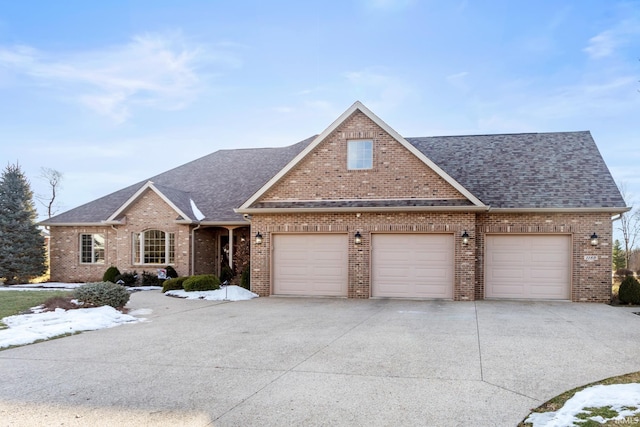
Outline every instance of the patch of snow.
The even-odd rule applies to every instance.
[[[238,286],[233,285],[223,287],[220,289],[212,291],[199,291],[189,292],[182,290],[177,290],[167,291],[165,295],[189,299],[198,299],[216,301],[236,301],[252,299],[258,297],[258,295],[250,291]]]
[[[5,290],[50,290],[54,289],[57,290],[74,289],[81,286],[86,283],[73,283],[51,282],[44,282],[42,283],[28,284],[10,285],[0,286],[0,291]]]
[[[586,388],[576,393],[571,399],[567,400],[562,408],[555,412],[531,413],[525,422],[532,423],[534,427],[560,427],[578,425],[577,422],[585,422],[585,419],[575,418],[577,414],[585,412],[583,408],[592,407],[610,407],[620,414],[611,420],[623,420],[640,415],[640,384],[636,383],[624,384],[598,385]],[[600,416],[595,416],[590,418],[594,421],[602,423],[606,420]],[[624,409],[629,407],[636,407],[636,410]]]
[[[126,323],[139,322],[143,320],[130,315],[124,314],[109,306],[102,307],[70,310],[56,309],[55,311],[32,314],[10,316],[3,318],[2,322],[7,325],[8,329],[0,330],[0,348],[8,347],[14,345],[23,345],[32,343],[38,340],[43,340],[70,333],[114,327]]]
[[[134,287],[128,287],[127,289],[132,292],[135,291],[143,291],[156,290],[160,290],[163,288],[160,286],[138,286]]]
[[[197,220],[200,221],[205,218],[205,216],[197,207],[193,199],[190,199],[190,202],[191,208]]]

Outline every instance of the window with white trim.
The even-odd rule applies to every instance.
[[[350,170],[357,170],[372,169],[373,165],[373,140],[349,140],[347,148],[347,168]]]
[[[174,233],[169,233],[159,230],[148,230],[141,233],[133,233],[133,262],[136,264],[160,264],[164,265],[174,263],[175,257],[175,238]]]
[[[105,239],[104,234],[80,234],[80,262],[84,264],[105,264]]]

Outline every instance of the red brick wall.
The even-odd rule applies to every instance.
[[[132,246],[132,234],[151,229],[156,229],[175,234],[175,261],[173,265],[180,275],[187,275],[190,271],[190,225],[175,224],[177,213],[152,190],[149,190],[125,212],[125,224],[113,227],[67,227],[55,226],[51,227],[51,280],[76,282],[99,281],[108,267],[114,265],[122,272],[129,272],[136,271],[140,274],[144,271],[153,272],[166,265],[133,265]],[[106,238],[105,259],[105,264],[80,264],[79,255],[79,235],[83,233],[104,233]]]
[[[472,244],[463,248],[460,237],[465,229],[472,233],[475,228],[475,215],[471,213],[427,213],[421,212],[401,213],[363,213],[359,216],[355,213],[311,214],[254,215],[252,221],[252,235],[260,232],[264,239],[262,245],[256,245],[252,238],[251,289],[262,296],[270,295],[272,290],[271,275],[271,241],[272,233],[301,232],[317,233],[338,232],[349,232],[348,284],[348,297],[353,298],[369,298],[371,286],[370,268],[371,250],[371,232],[426,233],[452,233],[455,238],[454,300],[474,300],[475,270],[474,266],[475,248]],[[356,246],[353,242],[355,231],[360,231],[363,237],[363,244]]]
[[[422,198],[445,199],[464,199],[465,197],[362,113],[357,111],[334,131],[262,197],[260,201],[290,200],[353,199]],[[353,139],[373,139],[373,168],[369,170],[347,170],[347,141]]]
[[[525,233],[562,234],[571,234],[573,243],[571,300],[578,302],[609,302],[611,297],[611,267],[612,233],[611,215],[605,213],[563,214],[515,214],[486,213],[479,214],[476,224],[476,237],[474,241],[477,255],[476,272],[475,276],[477,282],[475,299],[484,299],[484,235],[492,233],[508,233],[520,234]],[[590,245],[590,235],[595,232],[599,237],[599,245],[595,247]],[[594,261],[588,261],[584,259],[585,255],[597,255],[598,259]]]

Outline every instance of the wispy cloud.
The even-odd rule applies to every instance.
[[[364,0],[365,5],[372,9],[376,9],[386,11],[390,11],[403,10],[415,3],[415,0]]]
[[[350,86],[351,91],[356,95],[356,98],[364,102],[372,108],[383,110],[396,107],[403,104],[403,102],[412,96],[414,92],[409,85],[399,78],[391,74],[379,72],[369,69],[347,72],[345,76]]]
[[[630,10],[626,12],[631,15],[626,17],[610,28],[602,31],[588,40],[588,45],[582,50],[588,54],[591,59],[602,59],[613,55],[623,46],[636,39],[640,34],[640,17],[637,12]]]
[[[0,47],[0,65],[20,73],[39,85],[63,90],[64,94],[88,108],[117,122],[125,122],[132,114],[134,109],[143,107],[164,110],[182,109],[196,97],[204,85],[200,68],[204,63],[213,62],[229,67],[237,67],[242,64],[233,54],[229,54],[221,48],[219,52],[209,52],[201,46],[190,43],[179,33],[164,34],[145,34],[134,37],[130,42],[100,50],[57,54],[41,51],[29,46]]]

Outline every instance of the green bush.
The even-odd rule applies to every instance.
[[[615,274],[618,278],[623,279],[628,276],[633,276],[633,271],[629,269],[623,268],[619,268],[621,269],[616,270]]]
[[[164,281],[162,291],[164,293],[171,290],[180,290],[184,289],[183,285],[184,281],[188,279],[190,277],[188,276],[184,276],[186,277],[181,277],[168,279]]]
[[[618,297],[621,303],[628,304],[633,304],[635,305],[640,304],[640,282],[632,276],[627,276],[622,282],[619,288]]]
[[[143,271],[142,276],[142,285],[145,286],[159,286],[163,283],[162,282],[158,277],[156,274]]]
[[[212,275],[195,275],[197,276],[192,276],[186,279],[183,283],[184,290],[188,292],[197,291],[203,291],[214,290],[219,289],[220,285],[220,280],[216,276]]]
[[[167,278],[178,278],[179,276],[176,270],[171,266],[167,266],[165,269]]]
[[[241,277],[240,282],[240,286],[248,290],[250,290],[250,265],[247,265],[243,271]]]
[[[113,266],[110,266],[105,272],[102,280],[105,282],[110,282],[115,283],[116,281],[116,277],[120,275],[120,272],[117,267]]]
[[[125,287],[111,282],[98,282],[96,283],[88,283],[74,290],[74,298],[76,299],[85,305],[96,306],[96,307],[108,305],[115,308],[122,308],[129,301],[130,295]]]
[[[115,279],[115,283],[121,284],[125,286],[133,286],[137,283],[138,279],[138,275],[137,274],[135,270],[132,274],[127,272],[117,275]]]

